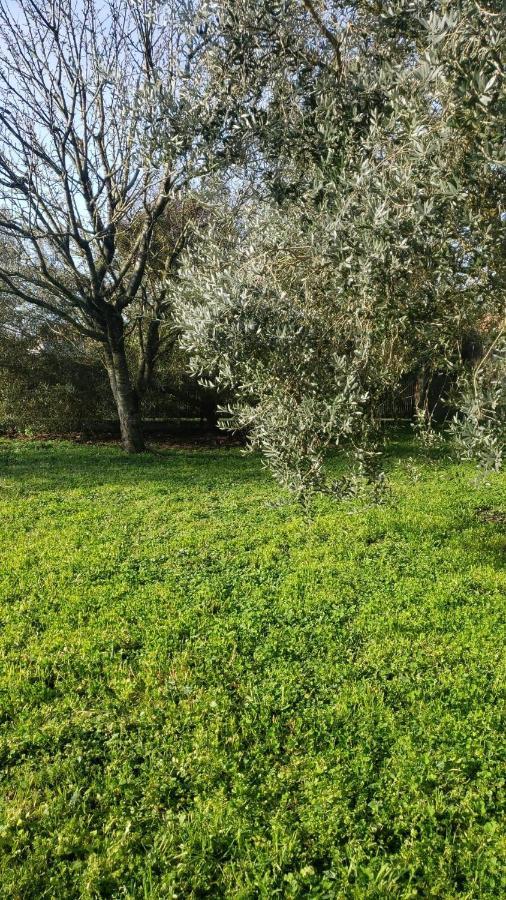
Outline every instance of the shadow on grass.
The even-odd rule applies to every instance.
[[[109,485],[133,486],[140,483],[150,482],[176,486],[186,485],[190,489],[196,486],[218,487],[233,480],[240,484],[262,481],[266,483],[269,477],[261,465],[258,457],[242,455],[238,449],[159,449],[155,447],[145,453],[133,456],[125,454],[120,447],[106,444],[87,446],[58,442],[29,442],[1,441],[0,446],[0,476],[7,483],[23,483],[33,489],[47,491]]]

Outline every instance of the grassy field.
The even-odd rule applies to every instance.
[[[499,475],[477,484],[473,467],[417,459],[412,445],[400,440],[390,458],[392,493],[382,507],[318,500],[310,518],[282,497],[256,459],[232,450],[168,451],[129,459],[116,447],[6,441],[0,444],[2,491],[0,499],[1,724],[0,897],[5,898],[379,898],[476,898],[505,896],[503,689],[506,597],[505,547],[506,481]]]

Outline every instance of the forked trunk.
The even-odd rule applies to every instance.
[[[136,453],[145,450],[139,399],[131,381],[125,347],[123,322],[119,316],[109,321],[107,331],[108,341],[106,347],[106,364],[112,391],[118,413],[122,442],[125,450],[130,453]]]

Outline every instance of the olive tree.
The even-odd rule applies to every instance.
[[[288,0],[276,4],[214,3],[216,28],[222,36],[215,55],[218,68],[227,57],[231,92],[243,109],[242,131],[256,165],[256,186],[263,203],[233,230],[225,248],[219,232],[208,242],[207,255],[199,266],[188,260],[184,291],[177,300],[185,347],[192,355],[194,370],[212,372],[215,382],[234,386],[236,423],[248,428],[252,445],[262,450],[276,477],[298,493],[347,486],[326,484],[323,462],[328,447],[344,441],[364,474],[378,478],[377,418],[380,396],[408,370],[429,365],[453,370],[460,366],[462,341],[471,327],[480,330],[485,348],[496,341],[504,326],[504,287],[501,248],[501,196],[505,167],[501,157],[503,32],[499,9],[470,2],[459,4],[339,4]]]

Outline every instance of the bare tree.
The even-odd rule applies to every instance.
[[[178,331],[172,318],[172,283],[177,280],[181,257],[184,251],[195,251],[199,233],[207,227],[211,214],[203,200],[194,196],[183,196],[171,199],[154,226],[149,248],[145,274],[135,300],[130,309],[130,320],[128,328],[129,344],[135,352],[131,354],[135,359],[135,371],[131,373],[137,394],[141,401],[152,385],[161,352],[166,355],[176,348],[178,341]],[[118,240],[118,257],[127,259],[144,225],[145,215],[142,211],[131,219],[129,228],[124,230]]]
[[[202,47],[193,0],[79,0],[24,0],[19,4],[0,0],[0,231],[11,250],[0,258],[0,293],[56,315],[60,321],[101,343],[126,451],[135,452],[144,449],[138,393],[127,359],[124,336],[134,325],[135,307],[148,297],[153,241],[171,201],[209,170],[208,142],[216,122],[216,107],[209,95],[210,87],[200,68]],[[154,303],[154,320],[161,310]]]

